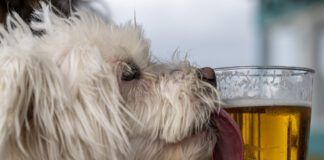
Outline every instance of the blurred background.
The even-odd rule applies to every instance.
[[[316,70],[316,74],[315,87],[312,116],[311,135],[309,152],[310,160],[317,160],[324,159],[324,40],[324,0],[153,0],[103,0],[104,3],[108,4],[109,9],[101,6],[97,7],[110,12],[111,18],[115,23],[124,23],[131,20],[136,16],[137,23],[142,25],[145,31],[145,35],[151,40],[152,50],[152,54],[156,57],[168,60],[173,55],[174,51],[178,49],[182,55],[188,54],[191,61],[196,65],[200,67],[208,66],[213,67],[235,66],[242,65],[275,65],[308,67]]]

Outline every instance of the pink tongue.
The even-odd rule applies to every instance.
[[[213,158],[213,160],[243,160],[243,144],[240,132],[240,130],[235,122],[225,110],[221,109],[218,115],[217,113],[213,116],[214,118],[215,122],[217,129],[218,127],[217,139],[217,143],[214,149]]]

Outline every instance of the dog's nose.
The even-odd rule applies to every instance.
[[[202,80],[203,80],[211,84],[215,87],[216,87],[216,77],[215,73],[213,69],[209,67],[205,67],[200,69],[199,70],[201,74],[200,76]]]

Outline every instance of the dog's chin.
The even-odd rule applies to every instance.
[[[209,158],[213,157],[214,160],[236,159],[239,160],[243,159],[243,145],[241,135],[238,127],[234,121],[223,109],[222,109],[218,112],[212,113],[210,118],[208,122],[201,129],[197,130],[181,140],[179,143],[184,146],[188,146],[193,145],[197,147],[196,149],[201,151],[199,155],[204,154],[210,156]],[[189,154],[191,153],[186,153]]]
[[[180,140],[173,143],[167,143],[167,146],[181,146],[182,153],[186,158],[193,159],[206,159],[210,160],[212,158],[214,149],[216,147],[217,141],[217,129],[214,121],[212,115],[209,120],[201,128],[197,129],[195,129],[186,136],[181,139]]]
[[[216,134],[209,130],[201,130],[201,131],[193,133],[174,143],[167,143],[164,148],[165,152],[165,153],[173,155],[174,156],[170,159],[176,159],[177,155],[180,155],[178,159],[192,159],[207,160],[211,160],[211,159],[213,155],[213,151],[215,147],[217,141],[216,136]]]
[[[189,135],[185,137],[181,140],[175,143],[182,143],[192,140],[196,140],[198,139],[203,143],[216,144],[217,138],[217,130],[212,128],[204,128],[200,130],[190,134]]]
[[[216,143],[217,137],[217,128],[215,120],[211,116],[209,120],[201,126],[204,126],[197,129],[197,128],[192,129],[192,132],[189,133],[188,136],[185,137],[179,142],[183,141],[187,141],[191,139],[196,139],[200,137],[202,138],[199,138],[203,141],[212,143]],[[213,113],[212,115],[216,114],[217,113]]]

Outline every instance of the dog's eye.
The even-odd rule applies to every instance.
[[[121,76],[121,80],[126,81],[130,81],[136,79],[138,79],[140,76],[140,71],[138,67],[134,64],[133,63],[129,63],[129,64],[123,67],[122,75]]]

